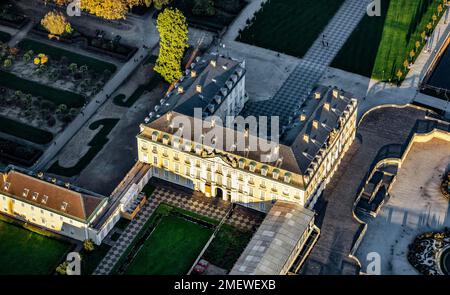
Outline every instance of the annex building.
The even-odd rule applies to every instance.
[[[100,244],[97,233],[92,227],[92,225],[106,207],[109,199],[96,194],[74,186],[56,180],[55,178],[45,177],[43,173],[37,174],[14,167],[9,166],[6,171],[1,173],[0,178],[0,213],[18,220],[44,228],[52,232],[82,241],[89,239],[93,240],[95,243]]]

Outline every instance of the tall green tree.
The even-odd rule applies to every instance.
[[[188,29],[186,19],[180,10],[171,8],[167,8],[157,16],[157,26],[160,36],[160,48],[159,55],[154,70],[160,74],[167,82],[172,83],[178,80],[182,76],[181,63],[185,50],[188,46],[187,42],[188,38],[187,37]]]

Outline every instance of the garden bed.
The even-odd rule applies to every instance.
[[[0,24],[18,29],[20,29],[26,25],[29,21],[29,19],[24,15],[9,1],[0,4]]]
[[[12,164],[17,165],[28,167],[32,166],[39,158],[43,154],[42,150],[36,149],[10,141],[6,139],[0,138],[0,160],[6,165]]]
[[[198,28],[216,32],[220,31],[229,25],[230,25],[240,12],[247,4],[247,2],[243,0],[214,0],[214,15],[198,14],[194,14],[195,0],[175,0],[169,4],[169,7],[175,7],[182,11],[187,20],[189,25]]]
[[[117,69],[114,64],[109,63],[96,59],[69,51],[52,46],[36,41],[29,39],[25,39],[19,43],[19,47],[24,51],[32,50],[36,53],[44,53],[48,55],[53,59],[60,61],[63,57],[67,58],[69,63],[75,63],[79,65],[79,66],[84,65],[88,66],[89,68],[98,73],[103,73],[105,70],[110,72],[110,74],[114,73]]]
[[[23,79],[11,73],[0,70],[0,85],[10,89],[19,90],[25,93],[41,97],[56,104],[57,105],[64,104],[70,108],[73,107],[82,107],[86,102],[86,98],[83,96],[69,91],[58,89],[44,85],[34,81]]]
[[[60,43],[67,43],[69,44],[80,43],[82,48],[91,51],[110,56],[118,59],[122,61],[127,61],[137,52],[138,48],[125,45],[120,43],[120,37],[117,36],[116,39],[112,40],[105,38],[101,36],[100,32],[97,32],[97,37],[90,36],[83,33],[74,29],[72,33],[66,33],[58,38],[49,39],[50,41]],[[33,33],[42,37],[48,39],[48,32],[41,24],[37,24],[32,30],[32,34]]]
[[[50,143],[53,139],[53,134],[44,130],[33,127],[11,119],[0,116],[0,132],[1,132],[26,140],[38,144],[44,145]]]

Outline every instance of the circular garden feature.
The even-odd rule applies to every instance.
[[[440,261],[441,265],[441,269],[444,274],[446,275],[450,275],[450,247],[448,247],[442,252]]]
[[[432,275],[449,274],[450,264],[450,229],[446,228],[441,232],[427,232],[416,237],[412,244],[410,244],[407,258],[410,264],[422,274],[427,275]]]

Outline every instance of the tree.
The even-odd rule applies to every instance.
[[[88,239],[83,242],[83,246],[86,251],[90,252],[94,250],[94,245],[92,240],[90,239]]]
[[[416,41],[415,43],[416,53],[418,51],[421,45],[420,41]]]
[[[82,0],[81,3],[81,9],[86,11],[99,17],[111,20],[121,19],[125,19],[125,16],[129,9],[139,5],[146,4],[152,1],[140,0]]]
[[[172,0],[153,0],[154,6],[156,9],[160,10],[165,6],[169,4]]]
[[[187,42],[188,38],[187,37],[188,29],[186,19],[182,13],[182,12],[177,9],[167,8],[158,15],[157,26],[160,36],[160,48],[159,55],[154,70],[160,74],[167,82],[172,83],[178,80],[182,76],[181,63],[185,50],[188,46]]]
[[[442,4],[439,4],[437,8],[438,16],[441,16],[439,15],[443,12],[443,8]]]
[[[432,17],[433,25],[434,25],[437,20],[437,15],[435,14],[434,13]]]
[[[409,66],[409,62],[406,58],[403,63],[404,68],[405,72],[406,70]]]
[[[61,275],[66,275],[67,273],[68,262],[66,261],[62,263],[56,268],[56,272]]]
[[[427,36],[425,31],[424,30],[421,34],[422,41],[423,43],[426,38],[426,36]]]
[[[41,21],[41,25],[50,33],[49,38],[53,36],[60,36],[65,33],[69,33],[72,32],[72,28],[70,24],[66,19],[62,13],[54,11],[49,11],[44,17]]]
[[[403,75],[403,72],[399,69],[396,73],[397,80],[400,81]]]
[[[411,59],[412,61],[415,56],[415,51],[413,50],[411,50],[409,54],[410,59]]]

